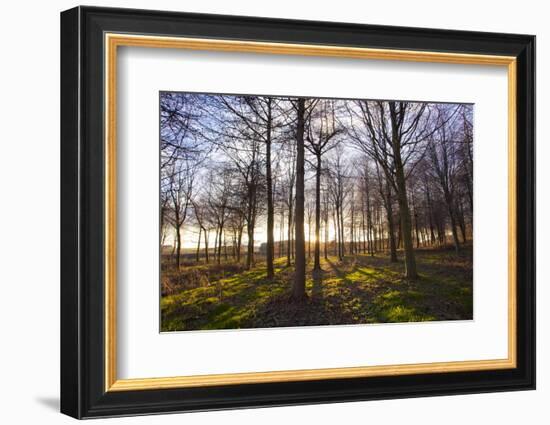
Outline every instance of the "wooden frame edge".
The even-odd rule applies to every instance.
[[[508,335],[508,356],[514,367],[517,367],[517,60],[515,59],[508,64],[508,326],[509,330]]]
[[[156,389],[166,389],[186,387],[197,387],[262,383],[273,382],[309,381],[327,379],[338,379],[353,378],[410,375],[420,373],[440,373],[491,370],[502,369],[510,369],[515,367],[515,362],[509,358],[501,360],[444,362],[436,363],[407,364],[388,366],[375,366],[296,370],[265,372],[222,374],[168,377],[164,378],[125,379],[115,380],[107,391],[128,391]]]
[[[117,62],[116,58],[117,50],[116,46],[106,35],[105,40],[105,94],[105,126],[104,130],[105,144],[105,258],[105,323],[104,327],[105,337],[105,374],[104,379],[106,392],[115,383],[117,374],[116,367],[116,267],[117,260],[116,239],[117,232],[116,223],[116,191],[117,187],[116,172],[116,104]]]

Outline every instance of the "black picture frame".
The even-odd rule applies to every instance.
[[[321,22],[88,7],[77,7],[61,13],[61,413],[80,418],[319,403],[535,389],[535,36]],[[339,46],[516,56],[517,65],[517,367],[513,369],[305,381],[113,392],[105,392],[104,293],[104,153],[104,36],[105,32],[129,33],[289,43],[301,43]]]

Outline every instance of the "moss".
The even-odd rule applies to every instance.
[[[458,257],[450,250],[421,250],[416,253],[420,278],[416,281],[408,281],[403,278],[404,267],[402,263],[390,263],[388,256],[378,255],[374,257],[364,255],[348,256],[342,262],[333,257],[321,262],[323,272],[312,274],[312,261],[308,265],[306,288],[309,298],[306,302],[299,304],[290,303],[288,295],[293,281],[293,267],[286,268],[286,257],[275,260],[275,277],[271,280],[267,279],[264,263],[258,263],[250,270],[228,265],[228,273],[224,269],[224,265],[209,266],[197,265],[195,269],[210,276],[208,284],[197,287],[180,290],[176,293],[163,296],[161,300],[162,330],[218,329],[308,325],[395,322],[412,322],[431,320],[471,319],[473,310],[471,253],[464,252]],[[215,267],[215,273],[210,272],[209,267]]]

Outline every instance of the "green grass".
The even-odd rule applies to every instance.
[[[173,293],[164,295],[161,300],[162,331],[253,328],[262,327],[411,322],[472,319],[472,250],[467,248],[458,256],[451,250],[417,250],[416,255],[420,279],[409,281],[403,278],[404,268],[402,262],[391,263],[386,255],[370,256],[366,255],[348,256],[340,263],[334,257],[322,261],[323,272],[313,277],[309,263],[306,287],[309,299],[300,303],[290,302],[289,294],[293,278],[293,267],[286,268],[286,259],[277,259],[275,265],[275,278],[270,281],[266,279],[265,264],[258,263],[252,270],[229,274],[221,272],[218,265],[215,275],[221,278],[198,279],[199,287],[177,290]],[[186,266],[185,274],[195,267],[202,273],[208,273],[208,265]]]

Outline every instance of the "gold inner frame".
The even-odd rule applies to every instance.
[[[516,57],[485,55],[346,47],[322,45],[291,44],[245,41],[168,37],[106,33],[104,41],[105,55],[105,201],[105,391],[120,391],[260,383],[380,376],[491,370],[515,368],[517,364],[516,349],[517,326],[516,317],[516,235],[516,83]],[[119,46],[241,52],[292,55],[317,56],[400,61],[502,66],[507,68],[508,76],[508,357],[504,359],[444,362],[316,369],[167,377],[160,378],[118,379],[116,371],[117,354],[116,323],[116,178],[117,50]]]

